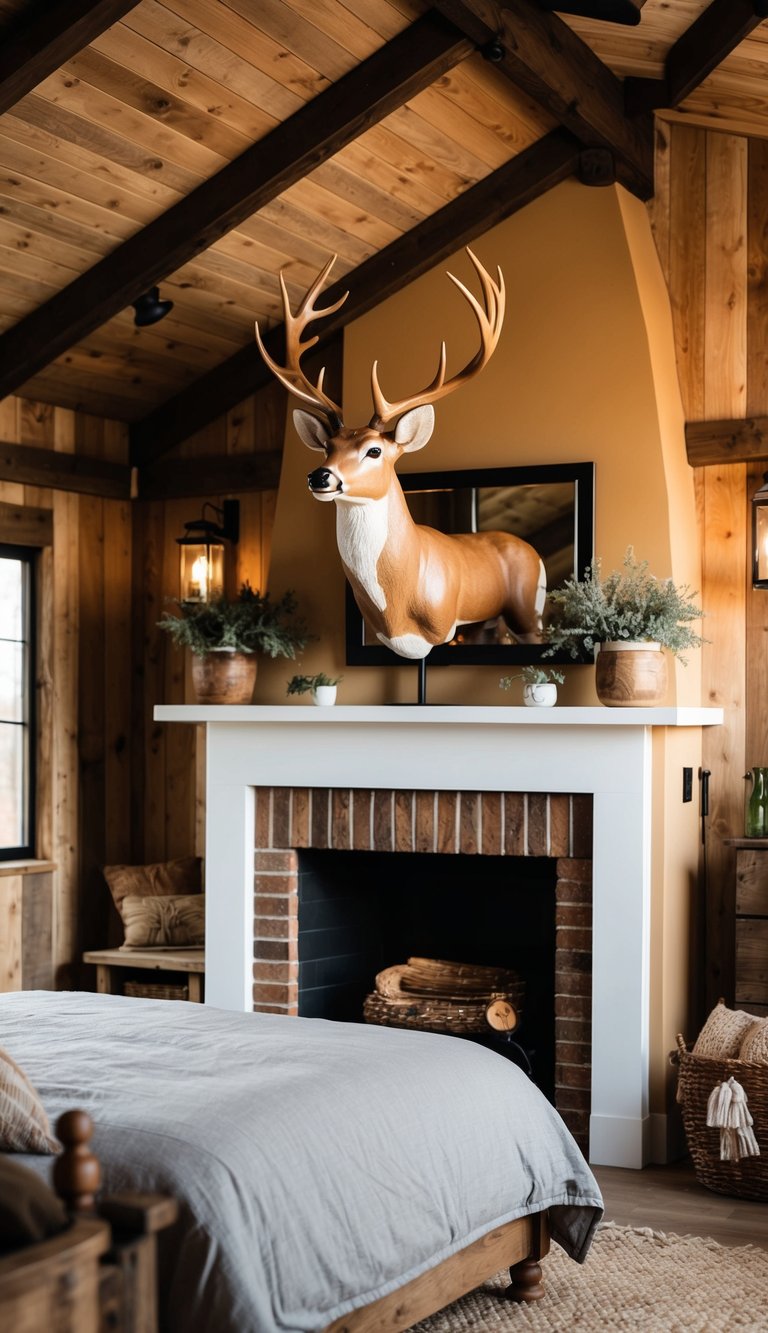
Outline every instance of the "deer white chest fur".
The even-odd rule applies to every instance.
[[[318,338],[301,339],[307,324],[339,309],[348,293],[320,311],[314,304],[335,260],[330,260],[293,315],[282,274],[281,279],[288,365],[281,367],[268,355],[256,325],[256,340],[267,364],[288,390],[321,413],[322,417],[296,410],[293,423],[306,446],[323,454],[324,462],[309,473],[308,486],[316,500],[337,504],[337,545],[358,606],[371,632],[399,655],[413,659],[425,658],[433,646],[451,641],[457,625],[503,619],[520,641],[540,641],[544,590],[540,557],[528,543],[505,531],[450,535],[413,523],[394,469],[399,458],[428,444],[434,425],[433,403],[482,370],[497,346],[503,322],[505,295],[501,271],[496,283],[473,254],[467,250],[482,288],[482,303],[457,279],[449,275],[471,306],[480,330],[481,347],[464,369],[446,381],[446,349],[443,343],[436,378],[420,393],[395,403],[384,398],[374,362],[371,379],[374,414],[367,426],[349,429],[342,424],[341,409],[323,389],[324,369],[313,384],[300,365],[301,356]]]
[[[336,502],[336,525],[338,549],[344,566],[349,570],[376,608],[381,611],[385,611],[387,603],[385,594],[378,580],[377,565],[387,540],[388,530],[388,501],[386,497],[378,500],[355,501],[338,498]]]

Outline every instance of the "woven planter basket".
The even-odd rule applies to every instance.
[[[694,1055],[688,1051],[683,1037],[678,1035],[679,1067],[678,1099],[681,1107],[688,1146],[698,1181],[714,1192],[755,1200],[768,1201],[768,1064],[744,1062],[738,1059],[712,1059]],[[720,1131],[706,1125],[708,1099],[714,1088],[731,1077],[735,1078],[745,1090],[749,1109],[754,1121],[753,1129],[760,1149],[760,1156],[745,1158],[738,1162],[720,1161]]]

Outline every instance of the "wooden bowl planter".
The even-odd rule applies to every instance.
[[[193,685],[197,701],[203,704],[251,704],[257,675],[258,657],[256,653],[245,653],[230,649],[216,649],[204,655],[193,654],[191,671]]]
[[[640,707],[657,705],[664,699],[667,689],[667,668],[665,654],[658,643],[642,641],[609,641],[600,645],[596,660],[596,691],[601,704],[614,707]]]

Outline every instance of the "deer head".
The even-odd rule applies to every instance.
[[[338,311],[350,293],[344,293],[334,304],[319,310],[315,304],[336,260],[334,255],[307,292],[295,315],[291,311],[284,279],[280,276],[286,336],[286,366],[279,366],[268,354],[256,323],[256,341],[267,365],[287,389],[322,415],[296,409],[293,418],[298,435],[309,448],[325,453],[325,463],[308,474],[309,489],[318,500],[362,502],[384,498],[393,482],[394,466],[402,454],[424,448],[434,429],[434,403],[474,377],[487,363],[497,346],[504,318],[505,292],[501,270],[496,283],[471,250],[466,249],[481,284],[482,304],[454,274],[447,274],[470,304],[480,329],[480,348],[462,370],[446,381],[446,343],[442,343],[436,376],[424,390],[400,401],[389,401],[382,392],[378,376],[378,362],[373,362],[371,384],[374,413],[366,427],[345,428],[341,408],[323,389],[325,367],[313,384],[301,367],[301,356],[319,341],[317,335],[302,341],[303,332],[313,321]]]

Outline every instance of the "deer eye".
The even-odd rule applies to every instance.
[[[380,447],[376,446],[372,446],[372,447],[368,449],[365,456],[367,457],[376,458],[380,457],[382,451]]]

